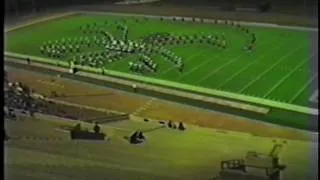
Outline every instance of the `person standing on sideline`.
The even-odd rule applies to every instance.
[[[100,133],[100,127],[97,122],[95,122],[94,131],[96,134]]]
[[[136,84],[134,84],[132,85],[133,91],[133,92],[137,92],[137,88]]]

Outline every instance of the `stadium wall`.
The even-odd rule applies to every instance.
[[[272,23],[284,25],[304,26],[311,27],[318,27],[318,17],[313,17],[307,16],[300,14],[289,14],[272,12],[268,13],[252,12],[242,12],[228,11],[222,10],[218,7],[202,6],[186,6],[180,5],[176,6],[170,5],[160,5],[162,6],[154,5],[135,5],[127,6],[105,5],[106,6],[100,5],[102,6],[91,6],[85,7],[77,10],[89,11],[93,11],[123,13],[129,13],[149,15],[174,16],[194,17],[214,19],[221,19],[223,20],[230,19],[238,21],[252,21],[257,22]]]
[[[228,19],[248,21],[264,22],[291,25],[318,27],[317,8],[317,1],[313,0],[306,0],[304,5],[300,2],[278,1],[275,0],[267,1],[273,4],[279,4],[279,11],[266,13],[256,12],[237,12],[236,9],[231,11],[223,10],[223,6],[226,4],[232,4],[241,9],[255,8],[259,2],[252,0],[239,1],[229,0],[226,1],[222,0],[215,1],[199,0],[186,1],[176,0],[162,0],[158,3],[138,5],[129,5],[125,6],[121,5],[114,5],[119,0],[92,0],[88,1],[84,0],[50,0],[46,1],[36,0],[23,0],[24,4],[19,1],[11,2],[13,1],[6,0],[5,9],[6,14],[5,19],[6,24],[12,21],[20,18],[24,16],[38,16],[42,14],[46,14],[56,12],[86,11],[116,12],[161,15],[173,16],[171,15],[184,16],[188,16],[206,18],[213,18]],[[290,10],[295,5],[300,10],[307,6],[307,13],[308,14]],[[34,3],[32,7],[26,6],[25,3],[30,4]],[[27,11],[24,13],[20,13],[23,11]]]

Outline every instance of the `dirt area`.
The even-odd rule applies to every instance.
[[[149,99],[147,98],[137,98],[133,96],[128,96],[125,94],[109,90],[105,88],[87,84],[85,83],[79,83],[75,81],[54,77],[47,76],[43,74],[31,73],[26,73],[26,71],[16,71],[15,69],[14,73],[10,73],[14,71],[8,71],[8,77],[9,81],[20,82],[26,84],[31,88],[37,92],[43,95],[47,96],[51,96],[52,92],[57,92],[55,93],[64,97],[57,97],[56,99],[60,100],[64,100],[73,103],[83,104],[89,106],[97,107],[98,108],[111,109],[115,111],[131,113],[137,109],[145,104]]]
[[[79,104],[133,114],[137,116],[153,119],[178,121],[182,121],[200,126],[214,128],[222,130],[229,130],[233,131],[246,132],[256,136],[275,137],[300,140],[310,140],[310,137],[304,132],[300,131],[267,124],[252,120],[247,120],[242,118],[201,109],[149,97],[136,95],[132,93],[124,92],[84,83],[59,77],[50,76],[34,72],[22,71],[15,69],[9,69],[8,78],[11,81],[18,81],[26,84],[37,92],[49,96],[54,91],[59,95],[63,95],[63,97],[57,97],[57,99]]]
[[[294,130],[273,125],[262,123],[258,121],[245,119],[244,118],[228,115],[216,112],[208,111],[196,108],[189,107],[176,104],[169,104],[162,101],[153,101],[149,107],[145,110],[138,114],[141,116],[150,117],[157,119],[169,119],[175,121],[183,121],[189,123],[194,124],[205,127],[235,131],[244,132],[249,133],[253,135],[267,137],[279,137],[291,139],[307,139],[306,136],[299,132]]]

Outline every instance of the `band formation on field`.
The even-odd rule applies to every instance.
[[[136,40],[130,40],[128,36],[130,32],[125,19],[121,21],[113,21],[115,22],[106,21],[102,24],[97,23],[80,25],[79,29],[83,34],[83,36],[70,38],[66,37],[58,40],[51,40],[44,42],[40,49],[41,54],[56,59],[64,59],[69,56],[68,62],[70,63],[70,67],[77,65],[87,66],[97,68],[102,68],[115,61],[117,61],[127,56],[134,55],[138,55],[139,58],[136,62],[128,61],[129,69],[133,72],[142,74],[147,73],[157,73],[158,65],[151,57],[152,54],[159,54],[165,60],[171,63],[182,73],[184,68],[184,62],[182,58],[178,56],[172,51],[164,47],[167,46],[181,46],[189,44],[203,44],[213,48],[217,48],[222,50],[227,48],[227,41],[224,34],[200,34],[178,35],[168,32],[151,33],[140,39]],[[256,40],[255,34],[250,32],[248,28],[243,27],[238,23],[226,20],[224,23],[234,28],[247,34],[251,39],[248,38],[248,43],[245,44],[244,49],[251,52],[255,44]],[[122,38],[117,38],[107,31],[109,23],[115,24],[117,29],[121,34]],[[135,23],[138,24],[142,21],[148,21],[148,17],[143,19],[135,19]],[[93,51],[85,52],[88,49]],[[217,19],[214,23],[218,24]],[[183,17],[180,21],[184,21]]]

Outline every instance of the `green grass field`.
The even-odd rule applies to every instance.
[[[69,37],[73,37],[88,36],[80,32],[80,26],[84,24],[91,24],[96,23],[101,27],[107,30],[117,39],[121,39],[121,32],[117,30],[114,22],[125,19],[125,23],[128,27],[129,31],[129,39],[134,40],[138,40],[149,34],[159,32],[167,32],[179,35],[208,34],[215,34],[220,35],[224,32],[228,44],[227,49],[223,50],[204,44],[166,46],[166,48],[171,50],[181,57],[185,63],[185,69],[182,74],[169,62],[166,61],[156,54],[151,56],[159,66],[159,71],[156,73],[143,75],[166,80],[188,84],[211,89],[215,89],[267,99],[296,105],[307,106],[310,104],[309,99],[315,91],[311,84],[317,80],[317,75],[310,71],[312,57],[315,55],[311,50],[311,43],[309,39],[310,32],[261,27],[248,27],[250,31],[255,33],[257,38],[256,50],[252,53],[245,52],[243,48],[246,43],[248,38],[246,34],[227,25],[219,25],[177,21],[161,21],[158,19],[150,19],[145,21],[142,17],[138,23],[134,20],[138,18],[103,15],[89,15],[79,14],[48,21],[29,26],[6,33],[6,51],[36,56],[43,56],[40,52],[40,47],[45,41],[52,40],[58,40]],[[131,55],[116,62],[105,64],[105,68],[123,72],[130,73],[128,62],[137,60],[137,55]],[[104,50],[100,48],[83,49],[82,53]],[[61,60],[67,61],[71,60],[75,54],[69,54]]]
[[[112,179],[148,180],[152,179],[157,180],[189,179],[206,180],[216,175],[220,170],[220,161],[225,160],[243,158],[247,151],[255,151],[268,154],[273,144],[272,139],[251,136],[237,132],[220,133],[215,130],[192,126],[188,126],[188,130],[184,132],[176,131],[165,128],[146,133],[147,140],[144,144],[136,145],[131,145],[123,138],[138,129],[144,130],[160,126],[153,121],[147,123],[140,120],[134,120],[102,125],[102,131],[108,135],[110,142],[70,141],[67,133],[56,131],[59,127],[75,125],[73,121],[51,119],[41,117],[37,119],[23,118],[17,121],[6,121],[5,126],[11,140],[5,144],[5,174],[7,180],[20,179],[31,180],[41,180],[45,179],[56,180],[79,180],[92,179],[101,180]],[[311,167],[311,162],[315,152],[313,148],[317,147],[309,142],[295,141],[288,141],[280,155],[280,161],[288,167],[283,174],[283,180],[313,180],[316,173]],[[83,123],[82,127],[91,129],[92,125]],[[25,139],[31,136],[35,139]]]

